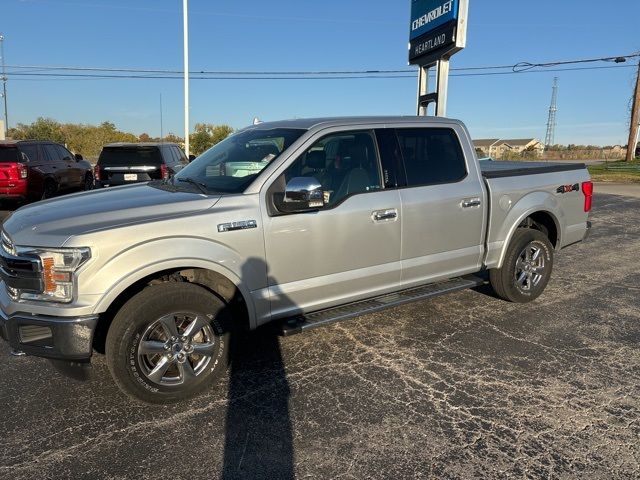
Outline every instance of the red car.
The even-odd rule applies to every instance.
[[[78,154],[74,155],[63,146],[49,141],[14,140],[0,141],[0,200],[28,201],[49,198],[61,191],[76,189],[88,190],[93,188],[94,182],[91,165]]]

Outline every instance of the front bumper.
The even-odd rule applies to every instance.
[[[0,308],[0,337],[9,343],[13,349],[21,351],[31,355],[54,359],[71,360],[88,360],[92,354],[93,335],[98,321],[98,315],[78,317],[58,317],[42,315],[33,315],[26,313],[16,313],[9,316]]]

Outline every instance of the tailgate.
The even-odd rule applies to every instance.
[[[161,169],[162,161],[162,156],[158,147],[152,146],[116,146],[112,147],[105,147],[101,153],[98,161],[98,165],[102,181],[109,184],[121,184],[139,182],[145,182],[156,179],[162,179],[162,173]]]
[[[114,184],[121,184],[139,182],[146,182],[155,179],[160,179],[162,178],[160,166],[144,165],[127,167],[117,166],[111,166],[101,167],[102,170],[101,177],[105,183]]]

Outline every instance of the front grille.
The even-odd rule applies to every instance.
[[[40,260],[36,257],[26,255],[18,256],[15,246],[6,233],[3,230],[0,234],[0,244],[2,248],[0,250],[0,278],[4,281],[8,295],[14,300],[18,299],[20,295],[20,291],[41,292],[43,288]]]

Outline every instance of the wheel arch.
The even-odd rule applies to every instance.
[[[256,325],[256,315],[252,297],[240,280],[232,272],[196,262],[192,262],[179,266],[157,265],[154,269],[142,271],[128,277],[116,285],[107,293],[96,307],[95,311],[100,317],[94,334],[93,345],[98,352],[103,353],[108,330],[115,315],[126,302],[145,288],[154,284],[169,282],[186,282],[201,286],[220,298],[231,307],[242,328],[253,329]]]
[[[500,247],[499,254],[493,258],[487,257],[486,268],[501,268],[509,245],[517,229],[521,227],[530,228],[534,228],[543,232],[549,239],[554,248],[557,249],[561,246],[562,225],[559,219],[561,214],[554,209],[543,207],[539,205],[529,208],[518,215],[514,215],[511,219],[508,217],[505,223],[510,225],[508,232]]]

